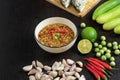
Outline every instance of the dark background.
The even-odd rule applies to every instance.
[[[63,59],[63,58],[67,59],[68,58],[75,60],[75,61],[80,60],[84,62],[84,57],[92,57],[94,56],[94,52],[89,53],[91,54],[85,55],[81,55],[78,51],[76,47],[79,40],[81,39],[80,36],[81,29],[79,25],[82,21],[86,23],[87,25],[92,26],[96,29],[98,33],[98,38],[100,35],[104,35],[107,37],[107,41],[118,41],[120,44],[120,37],[119,35],[115,35],[112,31],[108,32],[102,30],[102,26],[91,20],[91,16],[96,7],[105,1],[106,0],[101,0],[101,2],[90,11],[85,17],[81,18],[76,17],[54,6],[50,4],[44,0],[0,0],[0,80],[28,80],[28,78],[27,73],[26,73],[22,71],[22,67],[29,64],[34,60],[38,60],[42,62],[46,65],[52,65],[54,61],[59,61]],[[78,39],[77,40],[74,46],[69,50],[61,54],[56,54],[58,55],[48,53],[41,49],[37,44],[34,38],[34,30],[36,25],[41,21],[49,17],[53,17],[54,16],[64,17],[69,19],[74,22],[78,29],[79,33]],[[83,71],[80,73],[83,74],[86,76],[87,80],[95,80],[95,78],[84,68],[83,67]],[[108,80],[120,80],[120,71],[112,71],[114,75]],[[116,59],[117,66],[115,67],[120,67],[120,56],[117,56]]]

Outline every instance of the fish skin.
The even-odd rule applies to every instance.
[[[62,5],[66,8],[68,8],[71,2],[71,0],[60,0]]]

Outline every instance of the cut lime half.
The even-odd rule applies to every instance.
[[[92,49],[92,45],[91,41],[90,41],[87,39],[83,39],[81,40],[80,40],[77,46],[77,47],[80,52],[80,53],[84,54],[88,54]]]

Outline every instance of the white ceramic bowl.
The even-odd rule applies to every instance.
[[[74,44],[77,38],[78,34],[77,29],[74,23],[71,21],[65,18],[59,17],[50,17],[52,18],[48,18],[42,21],[36,26],[34,34],[35,38],[35,39],[40,47],[44,50],[51,53],[61,53],[66,51],[71,48]],[[46,26],[50,24],[54,24],[55,23],[61,23],[66,25],[72,29],[74,33],[74,39],[67,45],[59,47],[52,47],[46,46],[42,44],[38,41],[38,35],[39,31],[45,27]]]

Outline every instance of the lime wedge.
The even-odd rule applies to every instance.
[[[80,52],[80,53],[84,54],[88,54],[92,49],[92,45],[91,41],[90,41],[87,39],[83,39],[81,40],[80,40],[77,46],[77,47]]]

